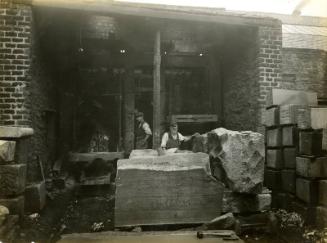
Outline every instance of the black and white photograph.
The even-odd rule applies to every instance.
[[[0,243],[106,243],[327,243],[327,0],[0,0]]]

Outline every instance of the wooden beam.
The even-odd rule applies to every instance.
[[[32,0],[32,6],[49,7],[65,9],[85,11],[103,14],[115,14],[155,18],[164,19],[182,20],[204,22],[212,22],[225,24],[255,26],[275,26],[280,24],[278,21],[272,18],[266,18],[254,16],[243,16],[237,13],[223,12],[219,14],[206,14],[198,12],[177,11],[161,9],[153,9],[143,6],[127,6],[123,4],[111,1],[95,0],[73,0],[75,1],[67,0]]]
[[[134,74],[134,69],[133,64],[129,63],[125,66],[126,70],[126,71],[124,79],[124,90],[123,88],[124,95],[123,93],[124,105],[123,109],[124,117],[124,147],[125,153],[129,154],[134,148],[134,136],[135,136],[134,132],[135,100],[135,88],[133,76]]]
[[[154,48],[154,58],[153,79],[153,147],[156,148],[160,146],[160,127],[161,107],[160,103],[161,96],[160,92],[161,88],[160,80],[161,72],[160,73],[161,67],[161,57],[160,46],[161,38],[160,31],[158,30],[155,35]]]

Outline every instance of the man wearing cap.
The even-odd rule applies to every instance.
[[[164,133],[162,138],[161,147],[163,149],[179,148],[180,145],[182,141],[187,141],[191,138],[189,137],[185,137],[181,134],[178,131],[178,127],[177,122],[173,121],[171,121],[169,127],[169,132]]]
[[[148,147],[148,139],[151,137],[152,133],[152,132],[149,125],[144,119],[144,114],[141,112],[137,112],[136,115],[136,119],[138,122],[138,124],[136,132],[136,149],[147,149]]]

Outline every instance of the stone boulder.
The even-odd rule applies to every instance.
[[[226,175],[226,183],[228,188],[235,192],[256,194],[261,192],[264,176],[265,147],[264,144],[264,136],[259,133],[248,131],[244,131],[240,132],[236,131],[232,131],[222,128],[218,128],[207,133],[207,146],[209,155],[214,159],[219,159]]]
[[[3,162],[10,162],[14,160],[15,150],[16,142],[14,141],[10,141],[0,140],[0,165]]]
[[[9,211],[7,207],[0,205],[0,226],[3,224],[6,219],[7,215],[9,215]]]

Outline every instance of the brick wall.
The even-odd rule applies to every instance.
[[[260,132],[264,132],[263,123],[263,112],[265,108],[267,99],[267,95],[270,93],[272,88],[276,88],[281,87],[282,77],[282,27],[281,22],[276,20],[276,26],[262,26],[258,28],[258,38],[259,52],[257,58],[257,65],[259,73],[258,85],[259,89],[259,96],[257,100],[260,106],[260,109],[257,115],[257,119],[258,125],[256,130]]]
[[[327,98],[327,52],[322,50],[299,49],[293,48],[283,48],[282,78],[283,80],[281,88],[313,91],[318,93],[318,98]]]
[[[30,67],[31,65],[30,58],[32,15],[32,11],[30,6],[14,4],[6,1],[1,1],[0,4],[0,125],[21,126],[28,126],[31,124],[30,111],[30,104],[28,98],[28,89],[31,77],[30,76]]]
[[[272,88],[280,87],[282,79],[281,73],[282,61],[282,32],[281,23],[276,20],[275,26],[260,26],[254,31],[251,39],[248,39],[249,43],[241,45],[242,39],[240,34],[238,39],[240,47],[236,46],[237,50],[231,62],[227,63],[225,57],[222,61],[226,67],[224,73],[224,82],[223,86],[224,100],[224,126],[230,129],[245,130],[251,130],[263,132],[263,126],[261,126],[264,107],[265,109],[267,96]],[[226,57],[229,58],[233,54],[226,52]]]
[[[232,54],[227,52],[226,56],[223,60],[224,71],[223,86],[223,104],[224,128],[235,130],[254,130],[257,124],[256,115],[258,111],[259,107],[257,100],[259,95],[256,60],[257,56],[257,50],[258,46],[255,42],[255,36],[253,36],[253,44],[244,48],[238,47],[236,52],[233,56],[232,60],[227,61],[227,58],[232,56]]]

